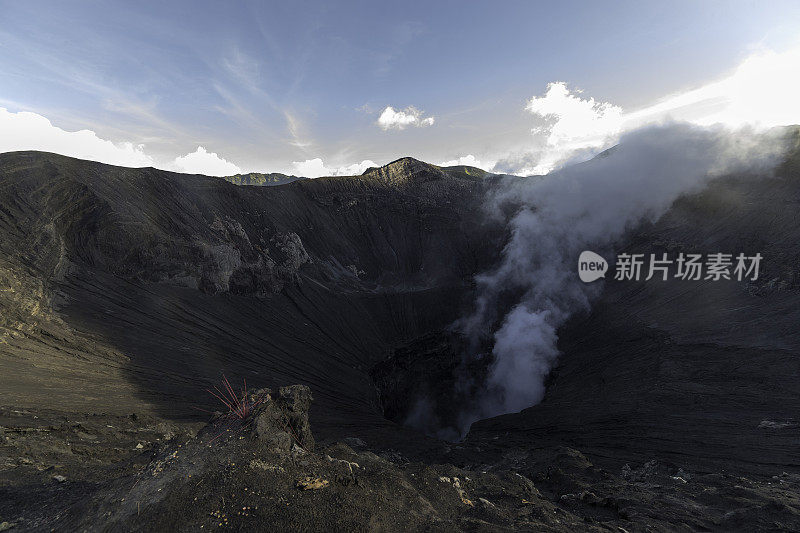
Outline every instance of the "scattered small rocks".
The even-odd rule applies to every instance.
[[[347,437],[342,440],[342,442],[355,450],[364,449],[368,446],[362,439],[355,437]]]
[[[459,478],[455,477],[452,480],[452,485],[456,490],[463,504],[471,507],[475,506],[474,502],[468,498],[466,491],[462,487]]]
[[[478,498],[478,501],[481,506],[487,508],[492,509],[496,509],[496,506],[488,500],[484,498]]]
[[[680,467],[674,476],[669,476],[674,480],[684,484],[688,482],[691,478],[691,474],[687,473]]]
[[[297,487],[304,491],[309,490],[316,490],[321,489],[329,485],[329,481],[322,478],[317,478],[307,477],[297,481]]]
[[[348,461],[341,459],[336,459],[331,457],[330,455],[326,455],[326,460],[329,462],[345,465],[351,474],[354,474],[353,468],[360,468],[358,463]]]
[[[222,527],[228,525],[228,519],[225,513],[221,511],[217,510],[208,514],[216,521],[220,521],[218,523],[218,527]]]
[[[258,459],[253,459],[249,464],[250,468],[257,470],[261,470],[279,473],[285,473],[285,469],[281,466],[277,465],[272,465],[262,460]]]
[[[758,428],[761,429],[774,429],[774,430],[791,428],[797,426],[797,423],[790,420],[784,421],[775,421],[764,419],[759,423]]]
[[[656,460],[652,460],[645,463],[639,469],[632,469],[629,464],[625,464],[622,468],[621,473],[621,477],[632,482],[638,482],[643,481],[653,476],[657,473],[657,468],[658,464]]]
[[[299,456],[307,454],[308,452],[303,448],[296,443],[295,442],[292,446],[291,452],[293,456]]]
[[[398,452],[394,450],[387,450],[380,453],[379,456],[393,463],[398,464],[405,464],[409,463],[408,459]]]

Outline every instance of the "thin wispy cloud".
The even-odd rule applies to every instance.
[[[234,46],[226,56],[222,58],[221,63],[226,72],[233,76],[236,82],[251,92],[258,94],[263,92],[259,82],[260,62],[242,51],[239,47]]]
[[[373,52],[377,65],[375,75],[382,76],[389,73],[395,60],[403,54],[406,48],[414,39],[419,37],[425,30],[424,25],[416,21],[404,21],[391,27],[389,34],[388,46],[380,51]]]
[[[246,100],[223,84],[218,82],[213,82],[212,87],[222,100],[221,102],[213,107],[216,111],[231,120],[237,126],[251,135],[256,135],[261,138],[268,139],[275,139],[278,137],[276,133],[263,119],[256,115],[252,109],[251,103],[247,98]]]
[[[53,52],[60,50],[52,35],[37,33],[35,41],[6,32],[0,32],[0,39],[6,52],[24,59],[24,66],[18,66],[6,73],[36,80],[36,85],[58,87],[61,92],[74,91],[97,102],[96,109],[103,109],[116,115],[115,120],[126,123],[129,137],[159,136],[177,138],[187,135],[183,127],[168,119],[163,110],[158,108],[158,97],[148,93],[148,87],[169,85],[169,80],[177,74],[164,75],[162,71],[144,66],[147,75],[132,83],[118,84],[100,74],[101,66],[116,60],[110,53],[106,41],[94,34],[88,36],[78,44],[70,40],[70,46],[77,46],[81,52],[80,56],[72,57],[67,61]],[[87,118],[83,120],[87,125],[91,121]],[[108,130],[115,127],[110,124]]]
[[[291,137],[289,144],[300,149],[305,150],[313,145],[313,142],[304,137],[303,132],[303,125],[299,118],[293,113],[285,109],[283,113],[285,118],[288,131]]]

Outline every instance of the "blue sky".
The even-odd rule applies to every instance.
[[[406,154],[435,163],[464,159],[498,170],[526,173],[548,170],[570,152],[606,143],[627,119],[677,96],[731,78],[748,58],[769,56],[774,84],[797,81],[795,57],[800,27],[800,3],[794,1],[698,2],[273,2],[32,2],[1,1],[0,48],[0,151],[25,148],[49,149],[110,162],[222,174],[235,170],[272,170],[316,174],[361,170],[365,162],[382,164]],[[703,121],[695,100],[692,113],[666,105],[669,117]]]

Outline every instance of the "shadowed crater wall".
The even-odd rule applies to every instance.
[[[316,425],[322,428],[354,425],[379,426],[386,424],[369,370],[396,347],[449,324],[460,312],[473,275],[493,262],[502,240],[502,229],[486,225],[479,214],[484,180],[460,169],[442,169],[406,158],[360,176],[303,180],[277,187],[238,187],[219,179],[144,169],[125,169],[33,151],[0,155],[2,254],[0,272],[20,288],[3,295],[4,308],[20,316],[4,313],[1,366],[8,377],[8,404],[49,404],[57,397],[65,408],[87,409],[100,397],[104,407],[130,411],[143,401],[169,417],[198,416],[190,407],[208,401],[205,389],[225,372],[232,381],[246,378],[253,387],[305,383],[314,389]]]

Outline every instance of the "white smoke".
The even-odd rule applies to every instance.
[[[489,342],[493,356],[483,388],[474,405],[462,414],[462,432],[475,420],[523,409],[541,401],[545,392],[544,381],[558,356],[557,331],[574,313],[587,308],[601,285],[581,283],[576,271],[577,257],[585,249],[609,252],[626,231],[645,221],[658,219],[680,195],[698,191],[713,177],[732,172],[772,169],[785,149],[779,132],[759,134],[744,130],[733,132],[722,127],[706,128],[681,123],[645,128],[624,134],[618,146],[592,160],[539,177],[505,179],[489,198],[486,206],[492,217],[507,220],[510,235],[498,267],[477,277],[477,296],[473,312],[455,324],[470,342],[473,351]]]

